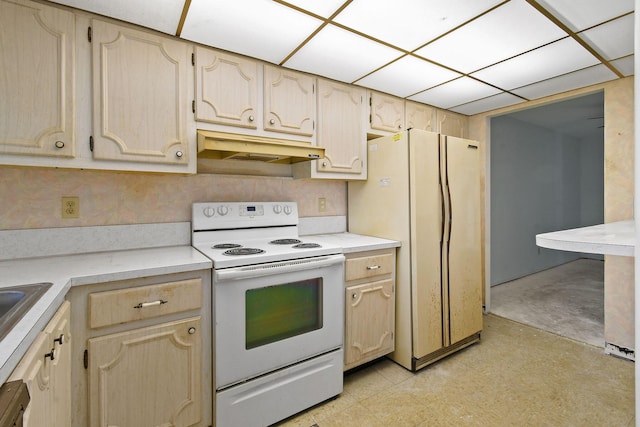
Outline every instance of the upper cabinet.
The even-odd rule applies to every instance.
[[[0,76],[0,154],[18,154],[72,158],[75,154],[75,83],[74,79],[75,55],[75,22],[73,13],[26,0],[0,0],[0,62],[2,69]]]
[[[365,89],[355,86],[318,78],[318,88],[317,115],[318,119],[317,134],[317,145],[325,149],[325,158],[309,163],[302,163],[294,165],[294,177],[300,177],[339,179],[366,179],[366,133],[364,127],[364,118],[366,111],[364,107]]]
[[[283,68],[265,64],[264,69],[264,130],[273,131],[311,137],[314,133],[316,112],[315,78],[311,75],[300,73]]]
[[[181,41],[116,25],[98,20],[92,20],[93,101],[93,155],[94,159],[166,164],[181,167],[186,173],[189,162],[189,138],[195,139],[195,135],[189,136],[187,113],[189,104],[188,87],[192,46]]]
[[[425,104],[407,100],[405,103],[405,121],[407,129],[419,129],[433,132],[437,132],[436,119],[436,108]]]
[[[399,132],[405,129],[405,103],[404,99],[389,95],[373,91],[368,91],[369,101],[369,132],[373,137],[378,136],[382,136]]]
[[[468,132],[468,118],[464,115],[445,110],[437,110],[437,129],[436,131],[444,135],[462,138],[467,138]]]
[[[254,60],[197,46],[195,50],[196,88],[195,112],[197,121],[234,126],[252,129],[257,129],[258,105],[258,63]]]

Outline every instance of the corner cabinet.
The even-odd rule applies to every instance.
[[[191,156],[195,157],[195,131],[188,129],[188,116],[191,98],[188,91],[190,79],[192,46],[181,41],[94,19],[91,24],[93,100],[93,159],[100,160],[161,164],[157,171],[195,172],[195,159],[192,163],[194,171],[189,169]]]
[[[75,359],[73,376],[75,411],[73,421],[74,427],[131,426],[149,427],[156,426],[210,426],[212,421],[212,395],[211,300],[210,271],[187,273],[72,288],[70,297],[77,306],[72,315],[73,325],[78,328],[74,355]]]
[[[0,82],[0,154],[21,154],[26,155],[71,158],[75,156],[75,18],[72,12],[25,0],[0,0],[0,63],[2,67]]]
[[[43,331],[38,336],[10,377],[8,381],[22,380],[27,386],[31,400],[24,413],[23,422],[24,427],[39,427],[43,426],[58,427],[67,427],[71,425],[71,370],[70,323],[70,303],[65,301]]]
[[[385,249],[383,250],[347,254],[345,269],[345,350],[344,371],[350,369],[394,351],[395,347],[394,333],[395,329],[395,249]]]

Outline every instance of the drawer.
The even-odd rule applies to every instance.
[[[202,305],[202,279],[193,279],[129,288],[93,293],[89,294],[88,304],[89,308],[89,327],[97,328],[140,320],[186,311],[200,309]]]
[[[384,253],[384,254],[350,258],[346,260],[345,269],[345,280],[348,281],[378,276],[392,273],[394,269],[395,256],[394,253]]]

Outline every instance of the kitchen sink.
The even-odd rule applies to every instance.
[[[39,283],[2,288],[0,288],[0,341],[10,332],[14,325],[18,322],[49,288],[53,284],[44,282],[46,283]]]

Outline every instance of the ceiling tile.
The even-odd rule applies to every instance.
[[[314,31],[319,27],[322,21],[272,1],[268,0],[245,0],[238,2],[219,0],[191,0],[191,5],[189,9],[181,36],[186,39],[275,63],[279,63]]]
[[[461,77],[461,78],[451,81],[409,97],[409,99],[421,102],[441,108],[447,109],[454,106],[469,102],[499,93],[500,90],[480,82],[468,77]]]
[[[99,0],[53,0],[54,2],[114,18],[139,25],[169,34],[175,35],[176,33],[184,5],[184,0],[159,0],[151,2],[147,0],[111,0],[107,1]]]
[[[582,0],[578,1],[574,0],[538,0],[538,3],[557,17],[567,26],[574,31],[580,31],[634,10],[634,0]]]
[[[418,50],[416,54],[464,73],[469,73],[548,43],[565,37],[567,34],[524,0],[514,0],[499,7],[453,32]]]
[[[634,75],[634,55],[629,55],[631,56],[624,57],[611,62],[612,65],[626,77]]]
[[[334,12],[338,10],[341,5],[346,1],[344,0],[325,0],[321,1],[313,0],[287,0],[287,3],[293,5],[317,15],[327,18],[331,16]]]
[[[590,66],[599,63],[597,59],[570,37],[564,39],[492,66],[472,74],[476,78],[507,90],[533,83]]]
[[[583,32],[579,33],[578,36],[585,40],[608,60],[619,58],[634,53],[634,15],[631,14]]]
[[[378,90],[398,96],[405,97],[440,84],[447,81],[460,77],[460,74],[454,72],[430,63],[421,59],[411,56],[405,56],[397,61],[355,82],[359,85]]]
[[[504,92],[503,93],[451,108],[449,109],[452,111],[467,115],[472,115],[484,112],[525,102],[523,99],[508,93]]]
[[[402,55],[400,51],[393,49],[332,25],[327,25],[283,65],[287,67],[316,74],[349,83],[395,59]]]
[[[577,71],[512,90],[512,92],[528,99],[535,99],[554,94],[592,85],[615,79],[617,76],[604,65],[598,65]]]
[[[354,0],[335,18],[336,22],[378,39],[383,40],[395,46],[411,51],[440,35],[471,19],[476,15],[483,12],[500,3],[503,0],[475,0],[471,2],[467,0],[430,1],[418,0]]]

